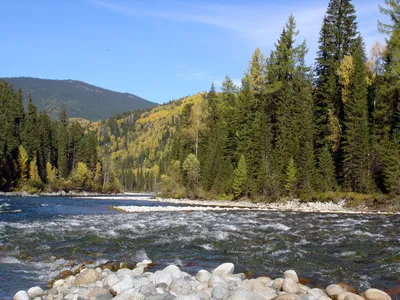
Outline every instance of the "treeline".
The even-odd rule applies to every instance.
[[[386,0],[387,7],[381,7],[381,11],[391,17],[392,24],[379,24],[380,30],[388,34],[387,44],[373,46],[371,60],[367,60],[364,42],[357,28],[355,9],[350,0],[330,0],[322,25],[315,67],[311,68],[304,62],[307,51],[306,43],[295,41],[298,34],[294,18],[290,16],[273,50],[267,58],[256,48],[239,89],[228,77],[222,85],[222,92],[217,93],[213,85],[203,102],[186,104],[179,118],[177,132],[174,136],[168,172],[162,176],[162,186],[164,193],[177,196],[199,196],[215,195],[239,198],[244,196],[277,199],[287,196],[309,195],[316,192],[339,191],[365,193],[381,192],[394,195],[400,193],[400,8],[398,1]]]
[[[29,95],[26,111],[24,107],[22,90],[14,91],[12,86],[0,80],[0,105],[2,109],[0,113],[0,191],[7,191],[17,190],[32,192],[66,190],[105,191],[119,191],[119,182],[111,177],[105,178],[101,161],[98,154],[98,142],[94,133],[85,129],[77,122],[69,122],[64,106],[58,121],[53,120],[43,111],[38,112]]]

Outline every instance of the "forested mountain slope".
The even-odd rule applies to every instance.
[[[69,117],[77,117],[95,121],[111,117],[117,113],[139,109],[155,107],[157,104],[132,94],[115,92],[88,84],[80,81],[70,80],[53,80],[25,77],[15,77],[13,78],[1,78],[5,81],[13,85],[14,89],[22,89],[25,100],[29,91],[34,104],[39,108],[37,109],[46,111],[53,119],[58,117],[62,106],[65,105]]]

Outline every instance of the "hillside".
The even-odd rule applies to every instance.
[[[27,93],[30,92],[34,103],[40,110],[45,110],[52,118],[58,118],[61,107],[65,104],[68,115],[73,118],[82,118],[94,121],[108,118],[118,113],[140,109],[155,107],[157,104],[144,99],[132,94],[115,92],[88,84],[83,82],[71,80],[53,80],[23,77],[13,78],[1,78],[11,84],[16,89],[22,89],[26,101]]]
[[[166,172],[168,160],[171,153],[173,138],[178,126],[178,121],[183,109],[187,104],[197,106],[204,102],[204,95],[200,93],[195,95],[172,101],[167,104],[161,105],[148,111],[137,111],[116,115],[109,119],[104,121],[91,123],[91,129],[96,132],[101,145],[102,156],[110,158],[106,163],[106,168],[111,170],[119,179],[123,187],[128,190],[156,190],[160,179],[160,175]]]

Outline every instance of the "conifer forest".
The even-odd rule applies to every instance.
[[[270,53],[263,53],[258,47],[254,52],[239,87],[227,76],[220,91],[212,84],[209,91],[181,98],[153,108],[127,112],[96,122],[68,118],[64,108],[56,121],[43,112],[38,111],[30,99],[25,105],[22,92],[4,82],[0,82],[0,191],[25,190],[31,192],[65,190],[83,190],[104,192],[129,191],[152,191],[175,197],[239,199],[244,197],[268,201],[274,201],[284,198],[321,197],[330,193],[361,194],[394,199],[400,195],[400,2],[395,0],[385,0],[385,4],[378,8],[390,21],[376,24],[386,39],[386,44],[377,43],[368,50],[357,27],[356,9],[350,0],[330,0],[320,30],[318,51],[312,65],[307,64],[305,58],[308,52],[307,42],[299,40],[295,17],[290,15]]]

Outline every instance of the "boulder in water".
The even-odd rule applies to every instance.
[[[23,290],[19,291],[14,295],[13,300],[30,300],[30,297],[26,291],[21,291]]]

